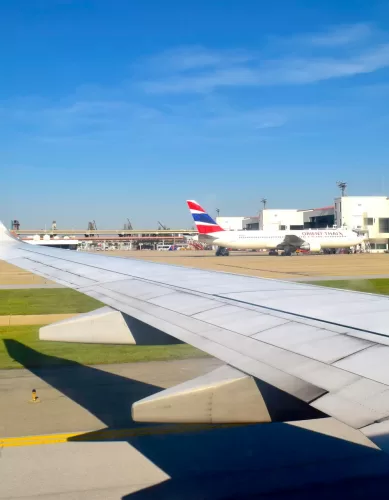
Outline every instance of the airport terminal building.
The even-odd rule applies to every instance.
[[[373,252],[384,252],[389,250],[389,197],[381,196],[343,196],[335,198],[333,205],[320,208],[306,209],[276,209],[270,208],[262,209],[257,216],[249,217],[217,217],[218,224],[226,230],[263,230],[267,231],[333,228],[343,228],[365,233],[368,237],[368,248]]]
[[[379,252],[389,251],[389,198],[384,196],[344,196],[335,199],[334,212],[334,222],[337,227],[346,228],[362,232],[368,235],[371,250]]]

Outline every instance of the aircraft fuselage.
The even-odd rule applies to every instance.
[[[237,249],[275,249],[279,248],[285,244],[285,239],[293,236],[302,240],[300,245],[290,245],[296,247],[312,249],[312,251],[329,248],[345,248],[358,245],[363,242],[363,238],[356,233],[350,230],[326,229],[321,230],[269,231],[224,231],[207,235],[206,240],[210,243],[222,247]],[[201,241],[202,235],[199,235]]]

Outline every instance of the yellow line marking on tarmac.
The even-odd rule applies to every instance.
[[[177,434],[210,430],[217,428],[225,428],[234,427],[241,424],[191,424],[171,425],[146,426],[128,429],[104,429],[96,431],[86,432],[79,432],[55,434],[5,438],[0,438],[0,448],[55,444],[70,442],[81,442],[104,441],[123,439],[146,436],[160,435]]]
[[[82,435],[82,433],[68,433],[64,434],[42,435],[33,436],[29,436],[9,438],[0,438],[0,448],[10,447],[25,446],[39,445],[46,444],[54,444],[67,442],[71,438]]]

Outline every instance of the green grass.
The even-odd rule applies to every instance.
[[[8,326],[0,328],[0,369],[43,367],[74,364],[98,364],[121,363],[158,360],[182,359],[195,357],[206,356],[206,354],[189,345],[183,344],[164,346],[118,346],[40,341],[38,338],[39,326]],[[0,290],[0,314],[38,314],[61,313],[78,313],[87,312],[103,305],[99,302],[75,291],[67,289],[28,289],[26,290]],[[331,280],[314,282],[315,285],[389,295],[389,279],[378,279],[362,280]]]
[[[25,315],[48,314],[81,313],[88,312],[103,306],[99,301],[73,290],[64,288],[65,289],[22,289],[0,290],[0,315]]]
[[[345,289],[363,292],[380,294],[389,295],[389,279],[356,279],[352,280],[332,280],[312,282],[312,284],[336,288]]]
[[[123,363],[162,360],[182,359],[206,356],[206,354],[187,344],[182,344],[163,346],[125,346],[70,343],[42,341],[38,339],[39,326],[11,326],[9,327],[0,327],[0,369],[43,367],[66,365],[77,363],[84,364],[98,364]]]

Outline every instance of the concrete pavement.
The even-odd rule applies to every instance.
[[[16,448],[4,448],[1,453],[1,479],[0,499],[33,499],[42,498],[46,500],[82,500],[87,499],[102,500],[119,499],[128,494],[157,484],[169,478],[167,474],[127,442],[111,442],[83,443],[74,443]]]
[[[284,499],[364,498],[374,495],[386,496],[389,489],[389,457],[359,433],[332,419],[287,423],[200,429],[187,426],[167,426],[166,431],[155,425],[133,423],[130,412],[132,403],[157,391],[203,374],[221,365],[211,357],[181,361],[89,366],[73,365],[54,369],[0,370],[0,439],[0,499],[85,500],[117,500],[122,498],[132,500],[178,499],[199,500],[212,499],[259,498],[251,495],[270,495],[271,500]],[[327,277],[322,272],[316,277],[316,256],[285,260],[285,265],[293,267],[285,270],[282,279],[304,280],[331,279],[355,279],[346,269],[348,260],[355,256],[340,256],[333,264],[345,266],[342,275]],[[258,256],[241,258],[249,270],[248,274],[277,276],[277,270],[259,268],[265,260]],[[211,265],[228,272],[246,273],[239,263],[228,261],[220,268],[218,261]],[[385,277],[389,275],[369,275],[368,259],[359,262],[366,267],[357,279]],[[332,267],[325,265],[330,262],[324,255],[320,265],[330,275]],[[30,403],[32,388],[37,390],[40,403]],[[19,347],[20,361],[29,354],[27,347],[22,353]],[[380,258],[380,263],[384,272],[388,261]],[[294,260],[299,261],[302,269],[295,267]],[[30,435],[36,438],[10,439]]]
[[[90,366],[75,364],[59,368],[22,370],[0,370],[0,437],[10,437],[97,430],[105,427],[116,428],[131,428],[135,425],[131,418],[131,406],[133,402],[156,392],[161,388],[166,388],[196,377],[219,367],[221,362],[213,358],[199,358],[184,360]],[[30,403],[32,389],[36,389],[41,402],[37,404]],[[29,356],[30,349],[26,347],[24,353],[19,346],[18,353],[21,357]]]
[[[214,427],[205,426],[137,424],[131,421],[131,402],[155,392],[161,387],[168,387],[215,369],[221,363],[211,357],[180,361],[140,363],[91,367],[78,365],[55,369],[7,370],[0,371],[0,401],[1,429],[0,456],[1,478],[0,499],[89,500],[103,500],[198,499],[244,498],[254,494],[272,494],[271,498],[288,498],[292,491],[303,489],[296,498],[312,498],[312,487],[316,497],[324,487],[330,490],[326,498],[334,498],[345,481],[364,480],[372,492],[378,483],[384,492],[389,486],[389,457],[358,432],[330,418],[289,423]],[[37,390],[41,403],[30,403],[32,388]],[[14,440],[10,436],[31,436],[37,437]],[[304,491],[310,491],[309,496],[303,497]]]
[[[342,496],[336,495],[346,480],[355,487],[355,481],[364,480],[369,492],[374,492],[379,480],[383,499],[389,485],[389,457],[366,442],[359,442],[358,431],[347,432],[342,425],[332,419],[321,419],[312,426],[312,421],[289,424],[267,424],[161,435],[142,435],[119,441],[73,442],[36,446],[6,447],[1,450],[1,499],[84,500],[114,500],[123,499],[135,500],[216,499],[257,498],[254,494],[286,499],[294,492],[296,498],[316,498],[324,488],[327,496],[319,498],[353,498],[342,488]]]

